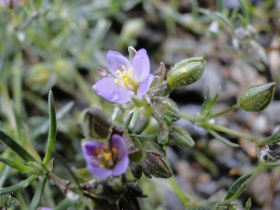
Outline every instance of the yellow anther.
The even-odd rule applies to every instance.
[[[112,152],[114,156],[115,155],[117,154],[117,149],[116,148],[112,148]]]
[[[122,64],[122,69],[126,71],[126,67],[123,65]]]
[[[129,75],[132,75],[134,71],[132,70],[134,69],[129,69],[128,72]]]
[[[117,83],[121,84],[120,80],[119,79],[115,79],[114,82]]]
[[[102,148],[104,151],[108,151],[108,146],[107,145],[103,145]]]
[[[120,75],[122,75],[122,72],[119,70],[118,69],[115,73],[115,74]]]
[[[108,161],[112,158],[112,154],[110,153],[106,153],[104,154],[104,158],[107,162]]]

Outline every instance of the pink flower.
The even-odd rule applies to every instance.
[[[102,142],[96,141],[89,141],[85,142],[82,146],[83,154],[87,164],[89,171],[94,175],[100,178],[104,179],[110,176],[117,176],[123,174],[127,169],[129,162],[128,153],[125,141],[120,135],[114,134],[110,140],[109,146]]]
[[[154,78],[154,74],[150,74],[150,63],[149,58],[145,49],[140,49],[135,55],[131,62],[121,54],[115,51],[108,51],[107,56],[107,62],[109,70],[114,77],[106,77],[97,82],[93,87],[94,92],[99,96],[106,100],[110,102],[123,103],[129,102],[131,100],[131,96],[136,95],[141,96],[145,94],[148,90]]]

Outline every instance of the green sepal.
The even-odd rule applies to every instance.
[[[29,161],[35,161],[35,160],[31,155],[31,154],[26,151],[19,143],[8,135],[3,131],[0,130],[0,140],[4,143],[16,153],[23,159],[28,162]]]
[[[249,198],[246,202],[244,210],[250,210],[251,208],[251,198]]]
[[[250,173],[250,174],[245,175],[237,179],[232,185],[227,192],[227,193],[222,204],[227,204],[239,197],[245,190],[248,184],[248,181],[253,174],[254,173]]]
[[[26,188],[27,187],[36,179],[36,176],[33,175],[31,176],[27,179],[22,181],[17,184],[4,188],[1,188],[0,191],[0,195],[2,195],[16,192]]]
[[[57,126],[56,119],[56,114],[54,102],[53,94],[51,90],[49,92],[48,98],[49,116],[49,130],[47,147],[45,157],[43,161],[44,164],[47,165],[51,159],[52,157],[52,153],[55,146],[56,136],[56,130]]]
[[[239,145],[231,142],[227,139],[223,137],[216,132],[210,129],[206,129],[208,132],[209,133],[218,140],[227,145],[233,147],[240,147]]]
[[[47,180],[46,176],[44,176],[40,181],[37,187],[36,186],[36,190],[32,199],[30,206],[30,210],[36,210],[37,208],[40,204],[41,199],[44,192],[45,185]]]
[[[21,172],[26,172],[28,169],[29,168],[25,166],[17,163],[6,158],[0,156],[0,161]]]
[[[196,144],[195,143],[192,138],[186,130],[180,127],[174,126],[172,126],[169,131],[169,139],[168,144],[171,145],[176,145],[182,147],[192,147]]]

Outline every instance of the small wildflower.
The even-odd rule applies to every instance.
[[[145,49],[140,49],[135,55],[131,62],[121,54],[115,51],[108,51],[107,56],[107,62],[109,70],[113,77],[106,77],[97,82],[93,87],[94,92],[99,96],[110,102],[121,103],[125,103],[130,101],[133,95],[141,96],[145,94],[148,90],[154,78],[154,74],[150,74],[150,63],[149,58]]]
[[[128,166],[129,162],[128,153],[126,145],[124,140],[120,135],[114,134],[111,138],[109,146],[104,143],[97,141],[89,141],[85,142],[82,146],[84,156],[88,166],[89,171],[94,175],[100,178],[106,178],[110,176],[117,176],[123,174],[126,170]]]

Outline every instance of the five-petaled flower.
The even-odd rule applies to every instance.
[[[150,63],[149,58],[145,49],[140,49],[135,55],[131,62],[121,54],[115,51],[108,51],[107,56],[107,63],[109,70],[114,77],[106,77],[97,82],[93,87],[93,89],[97,95],[101,97],[110,102],[121,103],[125,103],[130,101],[132,96],[135,95],[141,96],[145,94],[148,90],[154,78],[154,74],[150,74]]]
[[[87,163],[88,168],[91,173],[96,176],[104,179],[110,176],[117,176],[123,174],[127,169],[129,162],[128,153],[126,144],[124,140],[121,136],[115,134],[111,137],[109,145],[106,145],[105,143],[97,141],[87,141],[83,143],[82,148],[85,159]]]

